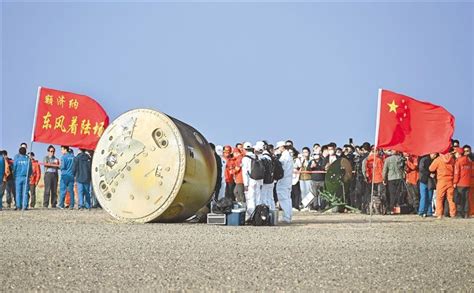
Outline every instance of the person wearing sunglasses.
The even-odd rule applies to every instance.
[[[49,204],[51,204],[51,208],[55,208],[57,204],[57,195],[58,179],[59,159],[55,155],[55,148],[50,144],[47,149],[48,153],[46,157],[45,157],[43,161],[44,169],[44,188],[43,207],[48,208]]]

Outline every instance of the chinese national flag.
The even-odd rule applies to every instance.
[[[448,151],[451,145],[451,140],[454,130],[455,117],[442,107],[430,103],[419,101],[410,97],[392,92],[387,90],[380,90],[379,98],[378,121],[378,126],[376,143],[378,148],[382,148],[395,150],[419,156],[435,152],[444,153]]]
[[[32,141],[75,147],[90,150],[94,150],[100,137],[108,125],[109,121],[108,116],[102,107],[93,99],[88,96],[41,87],[40,86],[38,94],[37,109],[35,115],[35,123],[33,131]]]

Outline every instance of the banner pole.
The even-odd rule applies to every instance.
[[[29,204],[30,200],[30,193],[28,189],[30,180],[30,176],[28,176],[28,175],[30,171],[30,163],[32,166],[32,162],[30,154],[33,150],[34,135],[37,117],[37,113],[39,101],[41,87],[38,87],[37,93],[37,97],[36,101],[34,118],[33,123],[31,139],[31,146],[30,151],[27,155],[28,160],[26,178],[24,189],[24,194],[27,198],[27,205],[25,208],[21,202],[20,205],[22,206],[22,210],[28,209]]]
[[[41,86],[39,86],[37,92],[37,97],[36,101],[34,117],[32,130],[31,141],[32,143],[34,140],[34,135],[35,129],[37,118],[38,107],[39,103],[39,99],[41,90]]]
[[[382,90],[383,89],[379,89],[378,92],[377,112],[376,119],[375,141],[374,144],[374,156],[372,174],[372,184],[370,200],[369,205],[369,209],[370,215],[369,220],[370,218],[370,223],[372,223],[372,207],[374,191],[374,185],[375,169],[376,163],[375,165],[376,159],[377,147],[378,141],[378,137],[380,122],[381,99]]]

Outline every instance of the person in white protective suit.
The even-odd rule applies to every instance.
[[[276,185],[276,189],[278,200],[283,211],[283,221],[287,223],[291,223],[292,215],[292,208],[291,193],[293,173],[293,159],[288,150],[288,147],[286,146],[284,141],[278,141],[276,147],[275,154],[280,157],[278,158],[282,165],[284,172],[283,178],[277,181]]]
[[[247,211],[246,216],[246,220],[249,220],[254,211],[257,204],[257,200],[260,200],[261,188],[262,185],[261,180],[255,180],[250,177],[252,161],[254,159],[258,159],[254,153],[254,148],[250,142],[245,142],[243,146],[246,153],[242,160],[242,172],[246,204]]]
[[[275,210],[275,203],[273,195],[274,183],[275,182],[267,183],[262,182],[261,197],[261,204],[265,204],[266,205],[271,209],[269,210]],[[256,148],[259,147],[264,150],[263,151],[261,156],[258,156],[263,160],[267,160],[272,161],[272,154],[268,151],[267,146],[268,146],[265,142],[261,141],[260,141],[256,143]]]
[[[222,180],[221,183],[221,187],[218,194],[217,199],[218,200],[219,200],[226,196],[225,195],[226,184],[225,179],[226,161],[223,156],[223,146],[221,145],[217,145],[215,151],[217,155],[221,158],[222,164],[222,172],[221,176]]]

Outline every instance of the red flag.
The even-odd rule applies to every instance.
[[[376,147],[390,149],[409,153],[418,156],[437,152],[444,153],[448,151],[451,145],[451,140],[454,130],[455,117],[442,107],[430,103],[419,101],[410,97],[385,90],[380,90],[379,95],[378,118]]]
[[[109,123],[109,119],[103,108],[93,99],[87,96],[83,95],[40,87],[38,94],[37,107],[35,115],[35,123],[32,137],[32,141],[62,145],[93,150],[96,146],[100,137]]]

